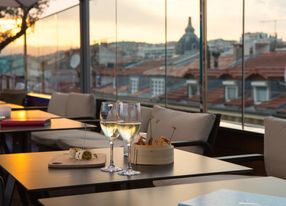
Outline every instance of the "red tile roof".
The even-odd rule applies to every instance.
[[[265,102],[263,102],[255,107],[258,107],[256,108],[271,109],[276,109],[284,105],[286,105],[286,95],[281,95],[277,97]]]
[[[227,106],[232,106],[241,107],[242,105],[242,101],[241,96],[240,98],[231,100],[231,101],[225,103],[224,105]],[[246,96],[244,100],[244,104],[246,107],[250,106],[254,104],[253,101],[252,97],[250,96]]]
[[[173,91],[168,93],[167,98],[171,100],[176,100],[178,101],[183,99],[188,100],[191,102],[200,102],[200,95],[195,95],[190,98],[188,96],[188,90],[187,85],[185,85]],[[208,102],[213,104],[222,103],[224,102],[224,89],[223,87],[219,87],[208,91]]]

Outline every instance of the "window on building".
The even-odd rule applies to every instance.
[[[225,101],[228,102],[234,99],[237,99],[238,97],[238,86],[236,81],[223,81],[223,85],[225,86]]]
[[[270,95],[269,88],[267,82],[263,81],[255,81],[251,83],[251,85],[253,88],[253,96],[254,104],[259,104],[270,99]]]
[[[164,94],[165,88],[164,90],[165,86],[165,80],[162,78],[154,78],[151,80],[152,84],[152,97],[153,97]]]
[[[138,92],[138,88],[139,78],[137,77],[132,77],[130,78],[131,90],[131,94]]]
[[[188,97],[191,98],[192,96],[199,95],[199,85],[197,80],[187,80],[187,83],[186,81],[188,88]]]

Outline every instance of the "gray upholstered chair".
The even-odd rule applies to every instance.
[[[93,132],[87,132],[76,130],[78,131],[72,131],[75,133],[72,133],[78,137],[79,138],[62,138],[58,139],[56,143],[59,148],[63,149],[67,149],[71,147],[75,147],[96,148],[100,148],[109,147],[109,141],[101,134]],[[141,109],[141,125],[140,132],[147,132],[149,121],[151,117],[152,108],[142,106]],[[124,142],[120,139],[118,139],[114,141],[114,146],[116,147],[120,147],[124,146]],[[63,133],[62,135],[67,135],[67,133]]]
[[[67,94],[65,93],[59,93],[57,92],[52,94],[51,100],[50,100],[47,111],[60,116],[63,117],[79,119],[84,118],[95,118],[95,102],[93,94],[71,93]],[[88,131],[87,132],[80,130],[63,130],[61,131],[55,131],[33,132],[32,135],[32,139],[36,144],[40,146],[44,146],[48,148],[58,148],[58,141],[62,139],[77,139],[88,136],[88,137],[92,136],[96,139],[104,139],[103,135],[99,133]]]
[[[216,122],[216,115],[207,113],[193,113],[181,111],[174,110],[155,105],[151,113],[152,119],[149,124],[147,136],[158,137],[163,136],[169,138],[171,138],[172,144],[176,147],[180,146],[179,149],[200,154],[204,154],[204,143],[206,146],[213,127],[215,123],[220,124]],[[185,144],[178,144],[183,143]]]
[[[286,159],[284,155],[285,154],[286,142],[286,120],[274,117],[266,117],[264,121],[265,128],[264,143],[264,159],[266,172],[268,176],[273,176],[281,178],[286,179]]]
[[[264,155],[245,155],[245,157],[250,160],[260,160],[264,159],[264,163],[267,176],[274,176],[280,178],[286,179],[286,160],[283,154],[285,153],[286,143],[285,135],[286,133],[286,120],[274,117],[266,117],[264,120],[265,131],[264,138]],[[214,181],[223,180],[243,178],[249,178],[257,176],[232,175],[212,175],[208,176],[198,177],[175,179],[169,180],[162,180],[152,182],[156,186],[162,186],[180,184],[193,183]],[[241,155],[237,157],[233,156],[229,158],[222,158],[225,160],[233,160],[233,158],[237,158],[241,159]]]

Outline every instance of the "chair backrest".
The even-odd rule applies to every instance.
[[[200,141],[207,142],[212,132],[215,136],[216,130],[212,131],[216,119],[216,115],[207,113],[193,113],[174,110],[162,107],[155,105],[152,112],[152,119],[151,123],[148,128],[148,136],[158,137],[163,136],[170,138],[172,137],[172,141]],[[181,149],[201,154],[204,153],[203,149],[200,147],[184,147],[179,149]]]
[[[48,112],[64,117],[73,118],[91,117],[94,118],[95,116],[95,103],[94,96],[93,94],[73,93],[64,93],[57,92],[53,93],[48,105]]]
[[[51,98],[49,102],[47,111],[50,113],[58,115],[64,117],[66,117],[66,107],[69,95],[69,94],[66,93],[54,92],[51,97]]]
[[[141,123],[140,132],[147,132],[148,128],[149,122],[152,116],[152,109],[153,111],[152,107],[141,106]]]
[[[264,120],[265,129],[264,142],[264,155],[265,167],[267,174],[268,175],[286,179],[286,159],[284,155],[286,154],[285,150],[286,146],[286,120],[274,117],[266,117]]]
[[[4,101],[8,103],[12,103],[20,105],[23,105],[24,101],[25,97],[26,99],[27,91],[23,90],[12,90],[8,89],[3,91],[0,93],[0,100]]]
[[[219,127],[221,119],[221,114],[217,113],[215,114],[213,115],[215,115],[215,119],[211,130],[208,138],[207,142],[210,148],[209,148],[211,151],[204,151],[204,154],[211,155],[215,151],[212,151],[214,149],[216,140],[217,134]]]
[[[95,111],[96,109],[94,96],[93,94],[75,93],[70,93],[67,101],[66,112],[66,117],[73,118],[84,117],[88,117],[95,118]]]

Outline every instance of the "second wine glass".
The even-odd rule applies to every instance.
[[[122,169],[116,166],[115,166],[113,158],[113,141],[118,138],[119,134],[117,129],[118,117],[118,103],[114,102],[102,102],[100,110],[100,122],[101,128],[105,136],[109,139],[110,147],[110,161],[109,165],[103,168],[101,168],[101,171],[113,173],[114,172],[121,171]]]
[[[119,104],[119,108],[118,112],[119,116],[118,126],[118,130],[122,138],[127,141],[128,151],[128,164],[127,169],[123,170],[118,173],[120,175],[126,176],[130,176],[140,174],[140,172],[132,169],[131,161],[131,157],[130,153],[131,149],[131,144],[134,138],[138,133],[141,125],[141,112],[140,103],[126,103],[120,102]]]

